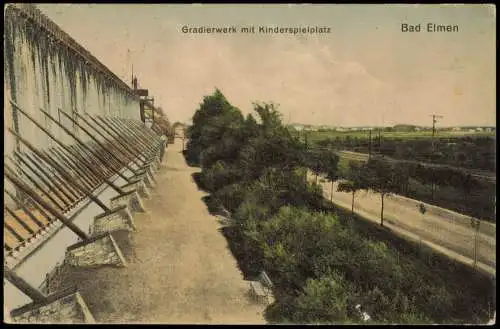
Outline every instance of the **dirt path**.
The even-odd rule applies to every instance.
[[[148,213],[134,215],[138,232],[133,233],[132,249],[133,253],[127,268],[103,268],[91,271],[92,278],[79,284],[81,292],[97,321],[101,323],[136,323],[265,324],[262,314],[265,307],[250,300],[247,296],[249,285],[245,282],[236,262],[228,248],[226,240],[218,230],[220,226],[214,217],[210,215],[201,199],[205,194],[197,189],[191,175],[200,169],[188,167],[181,153],[181,143],[169,145],[165,157],[166,166],[155,176],[157,185],[149,199],[143,199]]]

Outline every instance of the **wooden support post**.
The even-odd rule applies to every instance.
[[[95,151],[90,148],[80,139],[72,133],[48,113],[44,110],[40,109],[41,112],[45,114],[48,118],[58,125],[61,129],[75,140],[75,141],[89,152],[98,160],[105,166],[109,166],[110,162],[114,162],[116,161],[111,161],[111,159],[105,159]],[[114,173],[118,175],[122,178],[128,182],[129,178],[123,175],[119,170],[115,169],[114,168]]]
[[[35,302],[43,302],[47,297],[37,289],[33,287],[27,282],[15,273],[15,272],[4,266],[4,277],[18,289],[23,293],[30,298]]]
[[[105,147],[105,146],[86,129],[73,119],[66,113],[60,109],[58,109],[60,114],[61,113],[69,119],[72,123],[78,127],[92,139],[98,145],[118,163],[130,170],[133,174],[135,174],[135,170],[134,169],[130,167],[128,163],[131,161],[131,157],[124,158],[119,156]]]
[[[62,147],[66,151],[74,156],[72,149],[65,145],[42,126],[28,114],[21,109],[18,105],[11,101],[9,102],[18,109],[18,111],[24,115],[42,131],[53,140]],[[87,160],[82,163],[95,173],[98,177],[100,179],[107,184],[116,191],[121,194],[124,192],[116,186],[100,173],[94,170]],[[32,151],[39,157],[48,163],[52,165],[51,161],[46,159],[42,154],[31,146]],[[30,145],[26,144],[27,142],[9,128],[10,132],[21,141],[25,141],[25,143],[30,149]],[[85,193],[89,193],[84,189],[82,190],[80,184],[77,184],[78,189]],[[93,201],[98,203],[96,200],[92,199],[92,195],[90,193],[89,196]],[[60,173],[65,177],[64,171]],[[61,169],[56,166],[56,169]],[[100,205],[102,208],[102,202]]]
[[[74,112],[78,118],[79,118],[100,135],[101,137],[114,146],[122,152],[129,154],[132,159],[133,163],[138,167],[142,166],[136,161],[140,153],[137,154],[132,152],[129,147],[126,146],[128,145],[123,144],[119,138],[115,138],[114,141],[113,141],[109,139],[100,131],[93,125],[82,116],[76,112]],[[103,126],[95,120],[95,124],[101,129],[107,133],[111,136],[104,126]],[[90,119],[94,120],[93,118]]]
[[[75,185],[80,190],[88,195],[90,199],[96,203],[105,211],[109,211],[109,209],[97,198],[93,196],[90,192],[83,188],[81,184],[75,181],[64,169],[57,165],[54,168],[58,169],[61,174],[67,179]],[[12,133],[16,137],[25,145],[38,156],[48,163],[54,165],[53,161],[49,158],[48,158],[40,152],[37,149],[24,139],[14,132],[9,128],[8,131]],[[122,191],[119,189],[120,193]]]
[[[89,236],[74,224],[66,219],[62,214],[45,201],[38,195],[28,186],[16,177],[9,172],[9,170],[12,171],[12,169],[5,166],[6,170],[4,174],[15,186],[25,193],[31,198],[45,208],[50,212],[67,227],[83,240],[89,239]]]

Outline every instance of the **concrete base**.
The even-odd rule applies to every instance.
[[[16,309],[11,312],[11,318],[16,323],[43,323],[47,324],[58,323],[71,323],[80,324],[84,323],[95,324],[95,319],[91,313],[79,292],[74,288],[62,291],[47,297],[47,299],[40,303],[31,303]]]
[[[161,159],[160,153],[159,151],[156,155],[151,158],[150,163],[149,163],[152,168],[156,171],[154,172],[158,171],[161,163],[160,159]]]
[[[95,267],[103,265],[113,265],[122,267],[127,265],[126,261],[119,247],[110,233],[105,233],[91,238],[88,240],[77,243],[67,248],[65,262],[66,263],[72,266],[83,267]]]
[[[154,168],[158,168],[158,167],[161,162],[160,152],[159,150],[150,155],[148,159],[150,159],[147,161],[156,167]]]
[[[143,172],[139,172],[136,176],[133,176],[133,180],[143,180],[148,188],[155,188],[156,186],[156,185],[152,177],[147,171],[141,171]]]
[[[111,232],[117,230],[122,230],[135,231],[136,229],[132,215],[127,205],[123,205],[113,210],[109,213],[104,213],[95,217],[94,216],[94,221],[90,231],[91,236],[99,235],[107,232]]]
[[[148,164],[150,165],[146,165],[140,168],[139,172],[141,173],[144,172],[148,173],[148,174],[152,179],[157,170],[155,168],[156,165],[152,163]]]
[[[110,205],[112,209],[116,208],[123,205],[127,205],[131,211],[136,212],[146,212],[145,208],[139,195],[137,191],[136,190],[132,190],[132,191],[126,193],[122,195],[117,196],[111,199],[110,200]]]
[[[161,158],[159,152],[155,157],[153,162],[153,164],[154,162],[157,167],[158,168],[161,163]]]
[[[154,162],[151,163],[145,167],[143,168],[146,169],[147,169],[149,174],[152,176],[154,176],[158,170],[157,164]]]
[[[148,173],[148,179],[150,188],[155,188],[156,186],[156,181],[153,176]]]
[[[148,188],[143,180],[136,180],[121,186],[121,189],[127,192],[131,191],[136,190],[141,198],[148,198],[150,197],[150,193]]]
[[[155,162],[154,157],[153,157],[151,158],[150,158],[146,161],[144,163],[142,167],[142,169],[144,169],[149,168],[152,173],[155,173],[158,169],[158,167],[156,161]]]

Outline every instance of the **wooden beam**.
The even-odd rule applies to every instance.
[[[18,289],[35,302],[43,302],[47,297],[37,289],[33,287],[27,282],[16,274],[15,272],[4,266],[4,277]]]

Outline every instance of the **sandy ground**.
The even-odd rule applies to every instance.
[[[393,195],[384,199],[384,225],[398,233],[418,239],[437,250],[465,263],[472,264],[474,256],[474,231],[469,225],[464,225],[458,217],[454,222],[453,218],[439,216],[430,212],[423,215],[419,211],[418,207],[419,201]],[[354,211],[363,217],[374,222],[380,223],[381,198],[379,194],[363,191],[356,193]],[[477,252],[478,266],[488,272],[495,273],[496,261],[496,236],[479,232],[478,237],[478,247]],[[334,183],[333,202],[346,209],[351,209],[352,193],[336,192],[338,184]],[[331,189],[331,182],[322,182],[325,197],[330,199]],[[312,174],[310,180],[315,180]]]
[[[157,187],[153,190],[150,198],[143,200],[147,210],[147,214],[134,214],[137,230],[132,236],[130,251],[125,253],[129,265],[124,268],[104,268],[80,271],[80,275],[71,277],[77,281],[81,293],[98,323],[165,323],[230,324],[266,324],[262,314],[266,305],[259,304],[248,297],[249,284],[244,280],[235,260],[229,250],[225,239],[218,230],[220,226],[214,216],[210,215],[201,199],[206,193],[199,191],[191,175],[200,169],[188,167],[181,153],[182,145],[179,139],[176,144],[169,146],[164,159],[164,166],[156,175]]]

